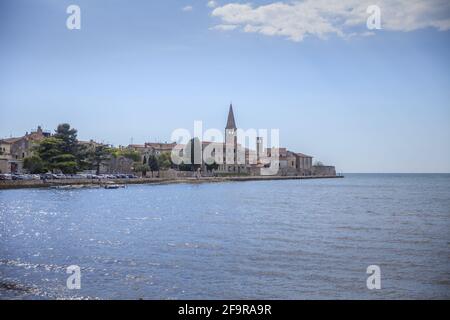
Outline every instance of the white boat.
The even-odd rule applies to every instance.
[[[71,189],[79,189],[87,187],[84,185],[62,185],[60,186],[52,186],[49,188],[56,189],[64,189],[62,190]]]

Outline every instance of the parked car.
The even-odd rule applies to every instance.
[[[53,179],[53,174],[49,173],[44,173],[46,174],[41,174],[40,176],[41,180],[49,180]]]
[[[27,180],[26,176],[21,174],[12,174],[12,180]]]
[[[10,174],[0,174],[0,180],[12,180],[12,175]]]

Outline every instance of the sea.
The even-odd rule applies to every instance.
[[[21,189],[0,191],[0,299],[450,299],[450,174],[346,174],[343,179],[326,179],[206,183],[200,184],[130,185],[121,189]]]

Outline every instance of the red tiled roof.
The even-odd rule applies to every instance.
[[[20,140],[25,137],[16,137],[12,138],[0,139],[0,142],[10,144],[14,143]]]

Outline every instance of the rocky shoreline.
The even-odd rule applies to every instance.
[[[102,187],[111,183],[116,184],[162,184],[185,183],[204,183],[225,182],[248,181],[284,180],[320,179],[338,178],[342,178],[345,176],[232,176],[228,177],[222,177],[178,178],[174,179],[164,178],[149,178],[127,179],[78,179],[74,180],[70,179],[52,180],[44,182],[43,180],[6,180],[0,181],[0,190],[10,189],[33,188],[44,188],[68,186],[89,187]]]

